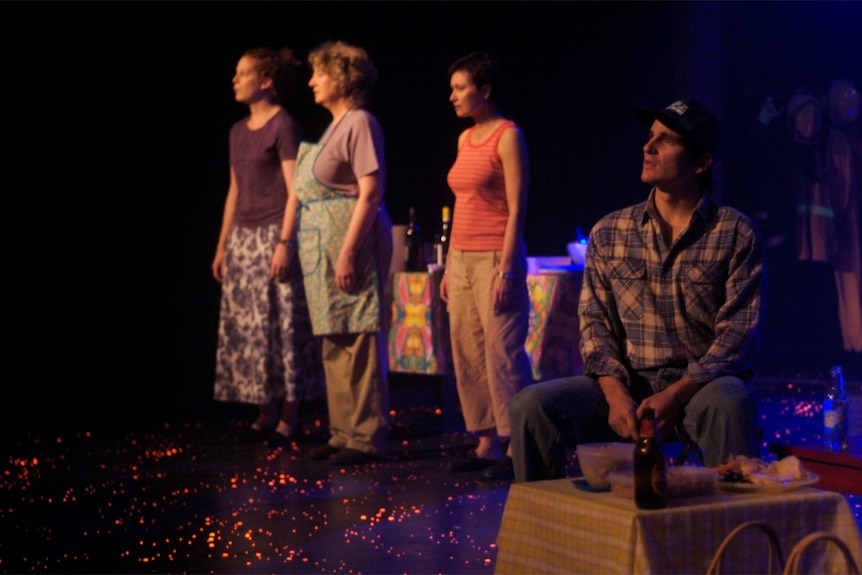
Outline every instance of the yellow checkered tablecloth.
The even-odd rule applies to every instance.
[[[668,508],[656,511],[638,510],[632,501],[607,492],[594,493],[576,479],[555,480],[513,484],[510,489],[497,539],[498,549],[495,570],[496,575],[518,574],[585,573],[609,574],[668,573],[676,574],[705,573],[714,554],[724,538],[734,527],[748,520],[766,521],[776,530],[785,555],[806,534],[819,530],[829,531],[843,538],[857,558],[862,552],[859,530],[845,498],[841,494],[807,487],[779,494],[719,493],[709,497],[672,500]],[[766,571],[766,538],[758,533],[735,539],[722,560],[722,573],[761,573]],[[816,573],[841,573],[846,568],[839,553],[813,554],[799,572]]]

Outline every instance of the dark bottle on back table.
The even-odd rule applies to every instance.
[[[408,224],[405,235],[405,270],[408,272],[415,272],[426,271],[427,265],[425,261],[423,241],[421,229],[416,219],[416,212],[414,207],[410,207]]]
[[[663,448],[658,435],[654,410],[648,407],[643,413],[639,428],[639,437],[634,448],[634,470],[635,502],[638,509],[661,509],[667,507],[667,491],[666,464]]]

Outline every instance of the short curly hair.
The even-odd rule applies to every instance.
[[[327,41],[317,47],[309,53],[308,60],[313,69],[322,71],[332,79],[344,96],[357,108],[367,104],[374,86],[377,79],[377,71],[365,49],[339,41]]]

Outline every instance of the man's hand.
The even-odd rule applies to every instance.
[[[688,377],[684,377],[661,391],[646,398],[637,409],[637,416],[638,420],[642,417],[643,411],[647,408],[651,408],[655,411],[656,420],[660,437],[665,438],[670,437],[674,430],[680,413],[688,403],[698,388]]]
[[[609,411],[608,422],[613,431],[624,438],[631,438],[635,441],[638,437],[638,427],[637,404],[628,392],[624,383],[615,377],[611,376],[600,376],[598,382],[609,405]]]

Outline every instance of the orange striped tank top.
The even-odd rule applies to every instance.
[[[483,142],[476,144],[470,143],[474,127],[470,128],[459,150],[455,161],[448,174],[447,182],[455,196],[450,244],[451,248],[464,251],[489,251],[502,249],[508,213],[502,164],[497,151],[499,139],[505,129],[517,126],[513,121],[506,120]]]

